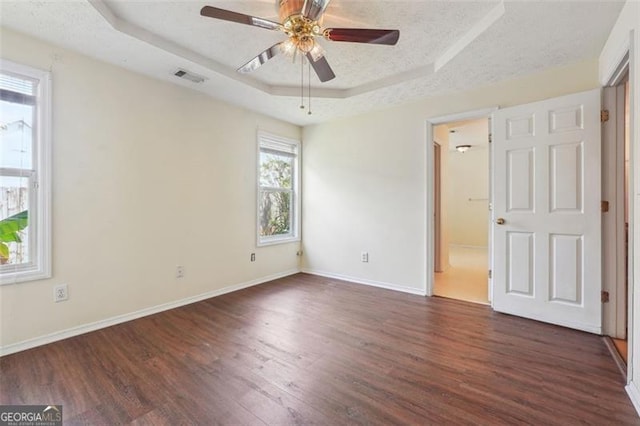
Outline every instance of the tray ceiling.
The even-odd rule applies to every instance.
[[[199,11],[205,4],[278,21],[276,7],[273,1],[200,1],[184,0],[162,1],[21,1],[0,2],[2,25],[123,67],[205,92],[217,98],[300,125],[319,122],[426,97],[469,88],[532,73],[539,70],[597,57],[623,5],[622,1],[581,2],[555,1],[365,1],[333,0],[326,11],[324,26],[400,29],[398,46],[378,46],[320,41],[337,78],[322,84],[312,75],[313,115],[303,114],[299,108],[300,64],[279,55],[251,74],[241,75],[234,70],[265,49],[286,38],[283,33],[201,17]],[[177,79],[171,74],[179,67],[204,75],[208,81],[198,85]]]

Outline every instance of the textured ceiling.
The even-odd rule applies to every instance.
[[[199,90],[226,101],[301,125],[319,122],[426,97],[461,90],[591,58],[597,57],[623,5],[623,1],[418,1],[365,1],[333,0],[326,11],[324,26],[399,29],[401,34],[398,46],[376,46],[322,41],[326,56],[337,76],[335,80],[322,84],[313,76],[313,116],[299,110],[300,65],[283,56],[275,58],[250,75],[237,74],[234,70],[263,50],[284,39],[282,33],[201,17],[198,10],[206,4],[278,21],[274,1],[214,1],[210,0],[134,1],[69,0],[63,1],[0,1],[0,23],[4,26],[145,74]],[[199,86],[171,76],[178,66],[209,78]]]
[[[451,42],[458,39],[476,22],[489,12],[498,2],[454,2],[444,7],[436,2],[415,2],[395,3],[391,14],[388,2],[342,2],[335,0],[336,8],[330,3],[324,23],[324,27],[349,26],[363,26],[370,28],[403,29],[399,43],[394,47],[320,41],[327,52],[326,56],[338,77],[322,86],[328,88],[350,88],[405,71],[432,64]],[[163,2],[152,7],[146,2],[107,1],[107,5],[119,18],[150,31],[207,57],[211,58],[232,69],[236,69],[262,51],[286,38],[283,33],[207,18],[199,17],[200,2]],[[299,80],[300,67],[292,66],[291,59],[281,55],[268,62],[251,76],[267,84],[287,86]],[[209,2],[214,6],[276,20],[274,4],[262,2]],[[337,20],[336,16],[357,17],[358,22],[351,22],[347,19]],[[187,25],[176,25],[181,22]]]

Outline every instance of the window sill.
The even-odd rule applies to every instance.
[[[51,272],[44,270],[26,270],[14,272],[2,272],[0,275],[0,285],[6,285],[15,284],[23,282],[33,281],[51,278]]]
[[[291,243],[300,242],[300,238],[298,237],[284,237],[280,238],[271,238],[264,240],[260,241],[260,239],[257,244],[257,247],[273,246],[274,245],[284,244]]]

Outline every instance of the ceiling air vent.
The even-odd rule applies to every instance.
[[[192,82],[196,83],[200,83],[204,82],[207,78],[191,72],[182,69],[178,69],[174,74],[176,76],[180,78],[186,79]]]

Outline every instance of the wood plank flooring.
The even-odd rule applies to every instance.
[[[628,359],[628,344],[627,340],[618,339],[612,338],[613,343],[616,349],[626,364],[628,362],[627,357]]]
[[[374,425],[469,424],[606,425],[640,424],[639,418],[624,391],[624,383],[601,337],[493,312],[486,306],[438,298],[426,298],[300,274],[287,278],[1,358],[0,404],[62,404],[65,424],[208,425],[370,424]]]

